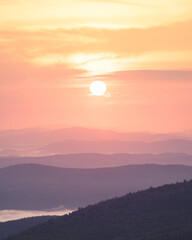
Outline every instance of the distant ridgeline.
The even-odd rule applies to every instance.
[[[184,180],[190,180],[192,177],[192,166],[172,165],[157,165],[153,164],[139,165],[133,165],[110,168],[88,169],[79,169],[61,168],[46,166],[35,164],[23,164],[0,169],[0,209],[11,209],[40,210],[57,208],[59,206],[64,206],[68,210],[74,210],[80,207],[84,207],[104,200],[122,196],[128,193],[146,189],[152,186],[153,187],[161,186],[165,184],[180,182]]]
[[[49,220],[48,222],[36,226],[17,235],[7,238],[10,240],[192,240],[192,179],[191,181],[161,186],[163,187],[153,188],[135,193],[129,193],[128,195],[99,203],[98,204],[79,209],[79,210],[68,215]]]

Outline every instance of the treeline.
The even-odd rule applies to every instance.
[[[37,226],[7,239],[12,240],[86,240],[139,240],[192,240],[192,181],[186,182],[167,185],[156,188],[151,188],[147,190],[129,194],[123,197],[101,202],[95,205],[82,208],[75,212],[55,219],[52,219],[45,223]]]

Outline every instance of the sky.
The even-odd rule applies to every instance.
[[[192,0],[186,0],[133,0],[129,1],[123,0],[69,0],[0,0],[0,130],[45,126],[80,126],[92,128],[103,128],[125,131],[176,132],[192,128]],[[89,87],[94,80],[104,81],[107,86],[107,92],[102,96],[94,96],[90,94]]]

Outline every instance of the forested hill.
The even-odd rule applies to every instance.
[[[9,240],[92,240],[175,240],[192,240],[192,179],[191,181],[163,186],[156,188],[151,188],[147,190],[129,194],[123,197],[102,202],[79,210],[69,215],[60,217],[54,220],[50,220],[46,223],[42,224],[24,232],[9,238]]]
[[[56,216],[38,216],[40,217],[35,217],[25,218],[17,220],[10,221],[4,222],[0,222],[0,240],[1,240],[9,236],[20,232],[24,230],[32,227],[41,223],[43,223],[47,221],[52,218],[56,218]]]

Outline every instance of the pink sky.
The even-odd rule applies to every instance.
[[[39,126],[56,125],[77,126],[118,129],[124,131],[149,131],[160,132],[181,131],[192,128],[192,24],[192,3],[188,1],[158,0],[153,3],[149,0],[139,1],[92,1],[80,0],[64,1],[36,0],[32,1],[26,0],[0,0],[0,37],[0,129],[22,128]],[[93,80],[101,80],[105,82],[108,89],[105,96],[90,96],[89,85]]]

